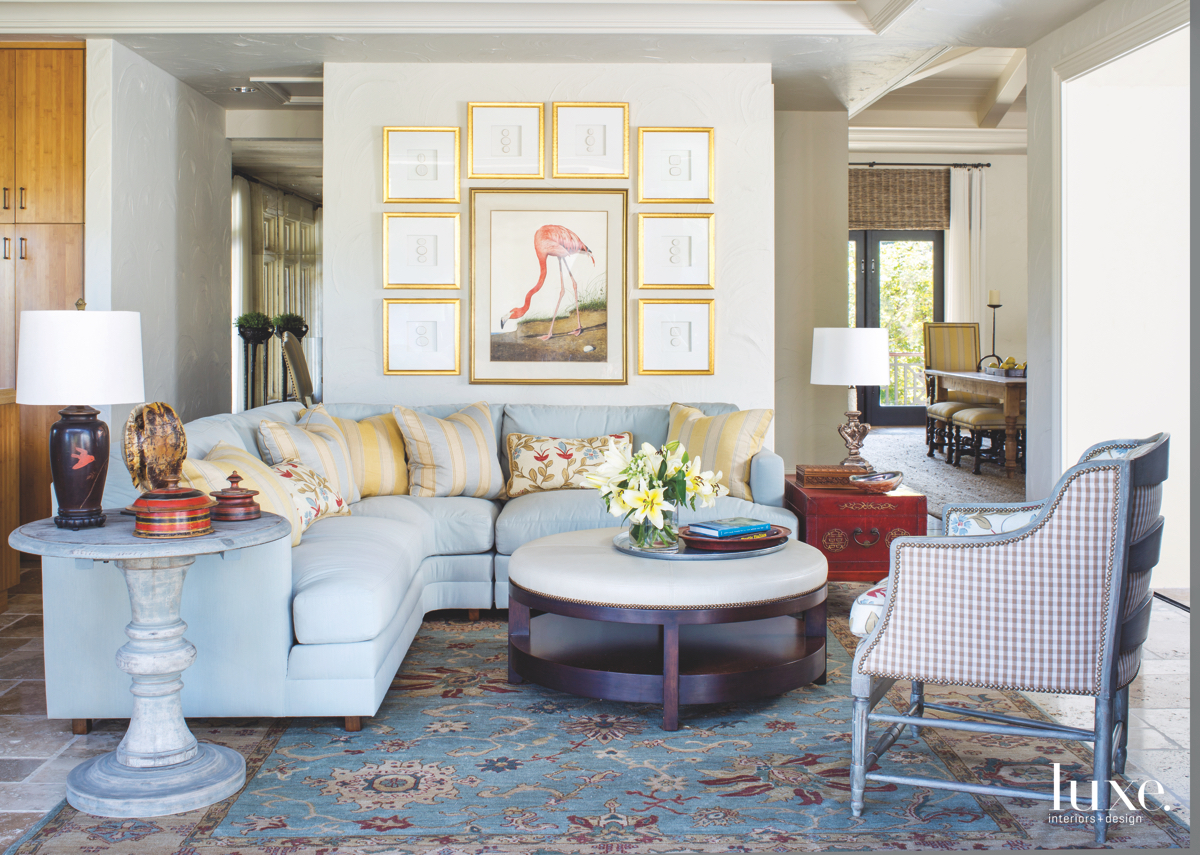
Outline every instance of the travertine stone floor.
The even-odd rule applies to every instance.
[[[87,736],[73,736],[68,721],[47,720],[45,713],[40,573],[35,568],[24,572],[20,586],[10,591],[9,609],[0,614],[0,850],[7,847],[64,797],[66,776],[83,759],[115,748],[125,730],[125,721],[103,721]],[[1128,773],[1139,781],[1154,778],[1169,791],[1165,798],[1187,822],[1190,815],[1189,763],[1190,759],[1190,669],[1189,614],[1156,600],[1150,639],[1146,645],[1144,665],[1131,693],[1132,725]],[[1070,724],[1081,725],[1091,720],[1091,702],[1074,696],[1034,695],[1030,696],[1050,714]],[[1188,603],[1187,590],[1163,592],[1177,601]]]

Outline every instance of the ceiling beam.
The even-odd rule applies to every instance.
[[[999,78],[981,104],[977,112],[978,126],[982,128],[996,128],[1008,112],[1027,84],[1027,61],[1025,49],[1017,49]]]
[[[981,49],[980,48],[943,46],[932,50],[923,55],[913,64],[866,97],[851,104],[847,110],[851,119],[891,92],[925,78],[944,71],[960,63]]]

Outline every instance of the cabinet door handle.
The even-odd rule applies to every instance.
[[[9,192],[9,188],[5,187],[3,189],[3,210],[10,210]]]
[[[10,238],[4,236],[3,243],[3,260],[11,260]]]
[[[871,528],[870,533],[875,537],[867,543],[859,539],[859,535],[863,533],[863,528],[855,528],[852,533],[852,537],[857,544],[863,547],[869,547],[874,545],[879,542],[881,534],[878,528]]]
[[[19,240],[19,257],[22,261],[26,259],[26,238],[22,237]]]
[[[26,209],[26,188],[22,187],[20,188],[19,207],[22,211]]]

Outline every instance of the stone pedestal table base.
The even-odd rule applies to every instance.
[[[133,616],[125,631],[130,640],[115,654],[118,667],[132,677],[133,711],[128,731],[115,752],[93,758],[76,767],[68,776],[67,801],[77,809],[93,815],[113,817],[158,816],[184,812],[212,804],[238,791],[245,782],[245,761],[239,753],[231,749],[197,741],[188,728],[181,707],[182,672],[194,662],[197,649],[183,636],[187,625],[179,618],[181,597],[187,569],[196,560],[191,556],[118,560],[116,564],[125,576]]]

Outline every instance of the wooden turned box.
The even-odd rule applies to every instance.
[[[821,550],[828,560],[829,580],[875,582],[886,577],[889,570],[889,546],[896,537],[913,535],[924,536],[927,532],[927,497],[902,485],[892,492],[880,494],[854,491],[799,487],[795,475],[787,474],[785,487],[785,506],[796,514],[799,525],[798,538]]]

